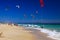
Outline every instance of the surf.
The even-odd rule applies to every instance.
[[[41,28],[42,27],[38,25],[28,24],[20,24],[20,26],[25,26],[23,27],[30,28],[40,30],[40,32],[42,32],[48,35],[47,37],[49,37],[56,40],[60,40],[60,32],[55,31],[57,30],[52,30],[44,28]],[[44,25],[42,26],[44,27]]]

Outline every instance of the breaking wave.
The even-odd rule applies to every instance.
[[[41,27],[41,26],[29,24],[20,24],[20,26],[25,26],[23,27],[30,28],[40,30],[42,32],[47,34],[49,36],[46,36],[52,38],[56,40],[60,40],[60,32],[55,31],[57,30],[53,30],[42,28]]]

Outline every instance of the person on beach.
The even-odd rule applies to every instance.
[[[13,24],[16,26],[18,26],[18,24]]]

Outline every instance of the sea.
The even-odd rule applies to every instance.
[[[17,25],[22,26],[28,28],[40,30],[42,32],[47,34],[49,36],[46,36],[56,40],[60,40],[60,24],[41,24],[37,23],[35,24],[19,24]]]

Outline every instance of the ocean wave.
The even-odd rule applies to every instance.
[[[39,28],[41,29],[38,28],[34,28],[41,31],[42,32],[47,34],[48,36],[48,37],[58,40],[60,40],[60,32],[58,32],[54,30],[53,31],[51,30],[45,29]]]
[[[33,28],[39,30],[42,32],[47,34],[49,36],[46,36],[56,40],[60,40],[60,32],[58,32],[55,30],[43,29],[45,28],[41,29],[43,28]]]
[[[21,25],[24,26],[28,28],[31,28],[39,30],[42,32],[47,34],[49,36],[46,36],[52,38],[56,40],[60,40],[60,32],[58,32],[55,30],[51,30],[43,28],[40,27],[42,26],[35,25],[31,24],[33,25],[29,24],[25,24]]]

